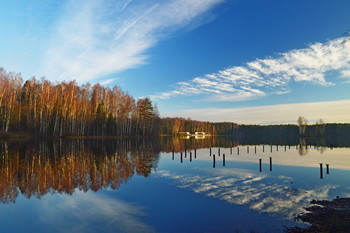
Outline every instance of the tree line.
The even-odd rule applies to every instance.
[[[44,79],[37,80],[33,78],[24,82],[20,74],[6,71],[0,67],[0,135],[5,136],[13,132],[21,132],[37,136],[52,136],[56,137],[73,136],[145,136],[178,135],[182,132],[204,132],[211,135],[220,135],[232,137],[239,141],[250,140],[254,137],[258,140],[262,138],[274,141],[278,139],[283,140],[297,141],[299,137],[342,137],[350,135],[350,124],[326,124],[321,119],[313,125],[308,125],[306,118],[300,116],[295,125],[271,125],[267,126],[255,125],[241,125],[230,122],[209,122],[199,121],[177,117],[173,118],[160,118],[156,105],[148,98],[135,99],[118,86],[111,87],[105,87],[98,84],[92,85],[88,83],[80,86],[74,81],[54,83]]]
[[[219,123],[205,122],[182,118],[160,118],[157,108],[148,97],[136,100],[118,86],[111,87],[104,87],[99,84],[92,85],[88,83],[80,86],[74,81],[53,83],[43,78],[39,80],[34,77],[24,82],[20,73],[8,72],[0,67],[0,134],[5,135],[12,132],[22,132],[38,136],[141,136],[175,135],[184,131],[194,132],[198,131],[213,135],[224,134],[236,127],[236,123]]]
[[[33,78],[24,82],[20,74],[11,72],[7,73],[4,69],[0,68],[0,132],[7,134],[10,131],[22,131],[37,135],[50,136],[81,136],[96,135],[100,136],[111,135],[120,136],[129,135],[127,136],[140,135],[144,136],[151,135],[156,135],[158,132],[159,117],[157,107],[153,105],[149,98],[144,98],[136,100],[116,85],[112,88],[104,87],[99,84],[92,85],[88,83],[84,85],[80,86],[74,81],[57,83],[53,83],[44,79],[38,80]]]

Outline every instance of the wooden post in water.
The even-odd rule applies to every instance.
[[[215,168],[215,164],[216,162],[215,158],[215,154],[213,154],[213,168]]]
[[[180,159],[181,163],[183,163],[183,153],[181,151],[181,154]]]
[[[278,145],[276,145],[276,151],[278,151]]]
[[[220,156],[220,148],[218,148],[218,156]]]
[[[323,179],[323,166],[322,168],[323,164],[321,162],[320,165],[320,179]]]
[[[259,159],[259,171],[262,172],[262,159]]]
[[[329,171],[329,164],[326,164],[326,174],[330,174]]]
[[[225,154],[223,154],[223,165],[225,168]]]
[[[230,149],[230,153],[232,156],[232,146]]]
[[[247,153],[249,153],[249,146],[247,146]]]
[[[272,154],[272,145],[270,145],[270,151]]]
[[[272,171],[272,157],[269,158],[270,162],[270,171]]]
[[[256,146],[255,145],[255,155],[257,152]]]
[[[264,144],[263,146],[263,153],[264,151]]]
[[[172,152],[172,160],[174,160],[174,149]]]
[[[196,160],[196,148],[194,151],[194,156]]]
[[[237,155],[239,155],[239,147],[237,147]]]
[[[190,162],[192,162],[192,152],[190,152]]]

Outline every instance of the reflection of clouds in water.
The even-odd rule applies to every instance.
[[[327,185],[308,190],[302,190],[293,188],[290,177],[282,176],[273,177],[260,173],[256,173],[249,170],[241,169],[230,170],[228,169],[222,169],[214,171],[209,171],[206,173],[211,175],[193,176],[189,174],[181,175],[173,174],[168,171],[158,171],[158,175],[175,180],[181,184],[177,185],[182,188],[186,188],[207,196],[224,200],[232,204],[241,205],[246,205],[250,208],[260,212],[275,213],[281,214],[288,218],[293,218],[293,214],[297,214],[306,211],[302,208],[308,205],[312,199],[326,199],[330,190],[338,187],[334,185]]]
[[[60,226],[55,229],[58,232],[131,232],[154,232],[151,228],[140,220],[137,218],[145,215],[140,207],[115,199],[113,199],[104,195],[88,192],[89,193],[76,192],[73,196],[59,195],[61,196],[54,195],[58,198],[50,199],[46,199],[42,200],[43,203],[42,210],[41,221],[51,226]]]

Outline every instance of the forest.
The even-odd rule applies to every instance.
[[[24,82],[20,74],[12,73],[8,73],[3,69],[0,68],[0,133],[5,134],[12,132],[23,132],[39,136],[88,136],[92,135],[101,136],[111,135],[118,136],[131,136],[138,135],[142,136],[151,135],[156,135],[159,122],[159,118],[156,106],[154,106],[149,98],[145,98],[136,100],[117,86],[112,88],[104,87],[99,84],[91,85],[88,83],[84,85],[80,86],[74,81],[57,83],[56,84],[44,79],[38,80],[33,78]]]
[[[73,194],[77,188],[86,192],[90,190],[96,191],[102,188],[110,187],[117,190],[121,184],[127,182],[133,175],[137,174],[146,177],[150,175],[152,170],[157,166],[158,162],[159,153],[152,143],[136,142],[133,144],[128,140],[111,140],[107,141],[101,140],[69,140],[63,143],[61,138],[54,141],[48,141],[44,140],[19,143],[0,143],[0,202],[5,203],[15,202],[20,193],[27,198],[35,197],[40,198],[49,193],[60,193]]]
[[[182,118],[161,118],[156,107],[149,98],[136,99],[117,86],[111,87],[105,87],[99,84],[89,84],[79,85],[74,81],[53,83],[43,78],[39,80],[34,78],[24,81],[20,73],[8,72],[0,67],[0,136],[7,137],[22,135],[28,136],[45,137],[90,136],[149,136],[178,135],[182,132],[204,132],[210,135],[230,136],[239,141],[244,141],[248,136],[250,141],[254,137],[259,140],[263,137],[267,140],[296,140],[300,137],[348,137],[350,133],[350,124],[326,124],[321,119],[314,124],[308,126],[306,118],[300,116],[295,125],[270,125],[266,126],[256,125],[241,125],[230,122],[205,122]]]

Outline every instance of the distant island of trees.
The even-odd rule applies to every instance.
[[[111,87],[104,87],[99,84],[92,85],[88,83],[80,86],[74,81],[54,83],[44,79],[37,80],[33,78],[24,82],[20,73],[7,72],[0,67],[0,136],[5,137],[24,135],[47,137],[85,136],[147,136],[176,135],[181,132],[204,132],[211,135],[220,135],[244,138],[247,135],[254,135],[258,137],[289,137],[294,136],[309,137],[329,135],[348,135],[350,131],[350,124],[326,124],[321,120],[314,125],[308,125],[306,119],[300,116],[297,121],[299,125],[272,125],[268,126],[254,125],[241,125],[231,122],[213,123],[181,118],[160,118],[156,105],[148,98],[135,99],[118,86]]]

